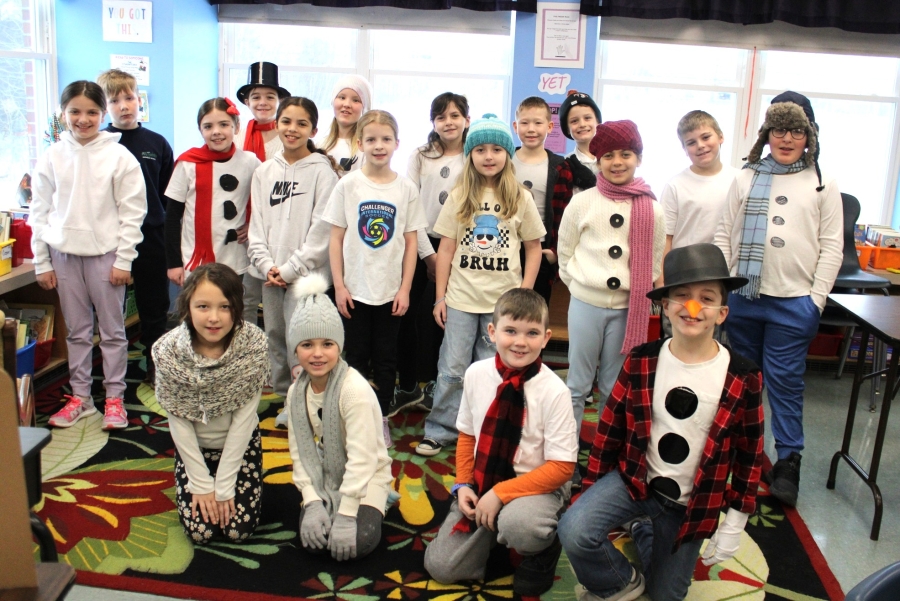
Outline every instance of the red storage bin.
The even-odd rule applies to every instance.
[[[51,357],[52,348],[55,338],[50,338],[48,339],[37,343],[35,351],[34,365],[34,369],[38,370],[44,367],[49,361]]]
[[[31,244],[32,231],[30,227],[24,219],[14,219],[11,228],[10,238],[14,238],[16,241],[13,246],[13,250],[12,267],[20,266],[26,258],[31,259],[33,255]]]

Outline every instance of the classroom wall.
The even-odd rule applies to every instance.
[[[166,137],[177,153],[197,144],[196,110],[204,100],[217,94],[219,44],[216,9],[205,0],[154,0],[153,5],[153,42],[148,44],[128,42],[103,42],[102,37],[102,0],[55,0],[59,91],[70,82],[81,79],[95,80],[99,73],[110,68],[110,54],[124,54],[150,57],[150,85],[146,87],[150,107],[150,122],[145,125]]]
[[[510,114],[513,119],[516,107],[521,100],[530,96],[540,96],[551,104],[560,104],[565,97],[566,90],[573,89],[592,95],[594,86],[594,71],[598,41],[598,31],[599,19],[595,17],[587,17],[584,69],[574,69],[539,67],[534,66],[537,14],[525,13],[516,13],[512,87],[511,92],[511,107]],[[567,86],[555,89],[555,93],[543,92],[539,90],[542,75],[549,81],[550,77],[557,74],[570,76],[570,81]],[[567,139],[567,153],[574,152],[575,143]],[[552,2],[561,2],[564,0],[548,0]]]

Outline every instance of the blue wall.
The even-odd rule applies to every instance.
[[[550,103],[560,104],[565,97],[565,91],[561,94],[551,94],[540,92],[538,88],[541,74],[567,74],[571,76],[571,81],[566,88],[586,93],[593,94],[594,84],[594,70],[598,40],[598,29],[599,19],[595,17],[587,17],[584,69],[568,69],[553,67],[534,67],[534,52],[537,14],[516,12],[514,58],[510,116],[514,120],[515,108],[522,99],[531,96],[540,96]],[[575,143],[567,139],[567,153],[574,151]]]
[[[70,82],[81,79],[95,80],[99,73],[110,68],[110,54],[150,56],[150,85],[146,87],[150,106],[150,121],[146,126],[165,136],[177,153],[199,144],[195,118],[197,109],[204,100],[217,94],[218,62],[218,31],[216,11],[206,0],[154,0],[153,5],[153,42],[149,44],[125,42],[103,42],[102,37],[102,0],[56,0],[56,38],[58,58],[58,80],[60,92]]]

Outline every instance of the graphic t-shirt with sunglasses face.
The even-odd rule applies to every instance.
[[[492,312],[499,297],[507,290],[521,286],[523,270],[519,257],[519,251],[522,241],[537,240],[547,234],[531,195],[526,191],[520,202],[518,212],[509,220],[500,219],[500,206],[495,199],[493,191],[489,189],[484,191],[479,210],[474,216],[473,220],[466,224],[461,223],[457,216],[460,203],[457,191],[452,192],[449,199],[443,206],[434,228],[435,233],[455,240],[456,244],[446,296],[447,306],[460,311],[483,314]]]
[[[229,266],[239,274],[245,273],[249,266],[246,242],[240,245],[237,241],[237,230],[247,222],[247,210],[253,173],[260,163],[255,154],[238,149],[228,161],[213,163],[211,228],[212,232],[212,248],[217,262]],[[195,245],[196,201],[196,164],[183,160],[177,162],[165,194],[169,199],[185,204],[180,246],[183,264],[187,266],[193,254]]]

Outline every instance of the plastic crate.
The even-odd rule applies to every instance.
[[[872,249],[875,248],[870,245],[857,245],[856,248],[857,255],[861,269],[865,270],[868,266],[870,262],[872,254]]]
[[[7,274],[12,270],[13,246],[16,240],[12,238],[0,244],[0,276]]]
[[[873,245],[871,262],[873,267],[877,269],[900,268],[900,249],[892,248],[874,247]]]
[[[138,313],[138,311],[135,297],[135,293],[133,289],[129,289],[126,294],[124,308],[124,319],[128,320],[127,319],[134,315]]]
[[[809,346],[808,355],[827,357],[834,357],[838,355],[840,344],[843,339],[843,334],[829,334],[819,332]]]
[[[17,373],[16,377],[20,378],[27,374],[33,376],[35,369],[35,358],[36,342],[32,340],[32,342],[21,348],[16,351],[16,369]]]
[[[37,343],[35,350],[34,365],[34,370],[39,370],[46,366],[50,359],[52,352],[52,348],[55,338],[50,338],[48,339]]]
[[[661,335],[660,315],[651,315],[649,319],[648,328],[648,342],[655,341],[659,339]]]

